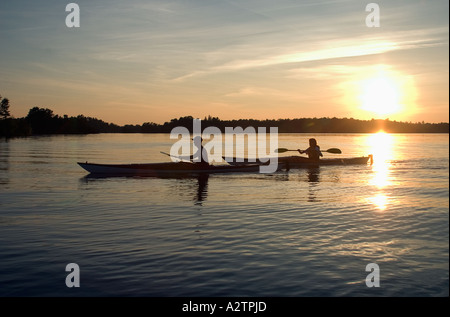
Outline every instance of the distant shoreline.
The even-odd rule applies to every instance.
[[[87,117],[80,115],[73,117],[54,115],[52,109],[33,107],[29,112],[27,116],[22,118],[8,118],[0,120],[0,137],[19,137],[39,135],[84,134],[113,133],[170,133],[174,127],[184,127],[193,132],[193,116],[187,116],[173,119],[163,124],[158,124],[151,122],[146,122],[141,125],[128,125],[120,126],[112,123],[108,123],[96,118]],[[256,120],[252,119],[222,120],[216,117],[207,116],[201,122],[202,129],[209,127],[215,127],[224,133],[226,127],[232,127],[252,128],[265,127],[268,131],[269,127],[278,127],[278,133],[375,133],[381,131],[388,133],[449,133],[449,123],[402,122],[383,119],[362,120],[350,118],[309,118]]]

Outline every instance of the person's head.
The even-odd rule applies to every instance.
[[[313,146],[317,146],[317,142],[316,139],[312,138],[310,138],[309,141],[309,145],[313,147]]]
[[[195,143],[198,147],[199,146],[201,145],[203,140],[201,136],[195,136],[192,140],[194,141],[194,145]]]

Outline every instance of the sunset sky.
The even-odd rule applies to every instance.
[[[370,1],[343,0],[329,1],[307,0],[183,0],[75,1],[80,7],[80,28],[66,27],[66,6],[70,1],[47,0],[31,1],[16,0],[0,2],[0,95],[9,98],[13,117],[24,117],[33,106],[49,108],[59,115],[75,115],[82,114],[118,124],[162,123],[173,118],[190,115],[200,118],[210,115],[225,119],[253,118],[266,119],[314,117],[329,117],[365,119],[378,118],[404,121],[449,122],[449,1],[407,0],[376,1],[380,9],[380,27],[366,27],[366,6]]]

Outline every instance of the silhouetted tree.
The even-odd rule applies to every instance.
[[[2,99],[2,97],[0,94],[0,116],[4,119],[8,118],[10,116],[9,107],[9,99],[5,98]]]
[[[31,126],[32,134],[49,134],[54,132],[53,112],[51,109],[45,108],[33,107],[29,112],[26,118],[30,125]]]

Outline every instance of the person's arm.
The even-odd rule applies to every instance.
[[[302,151],[300,150],[302,155],[303,154],[305,153],[309,155],[310,150],[311,152],[311,147],[306,148],[308,149]]]
[[[318,147],[319,155],[321,157],[323,157],[323,155],[320,149],[320,147]]]

